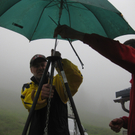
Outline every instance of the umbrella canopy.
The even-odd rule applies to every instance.
[[[135,32],[123,18],[120,12],[110,3],[106,0],[51,0],[1,0],[0,3],[0,26],[14,31],[23,35],[29,39],[30,41],[32,40],[46,38],[53,38],[54,29],[56,28],[57,24],[65,24],[79,31],[81,31],[87,33],[94,33],[107,37],[112,38],[112,39],[119,36],[129,34],[135,34]]]

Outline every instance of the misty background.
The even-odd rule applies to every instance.
[[[74,41],[73,45],[84,65],[84,70],[79,61],[68,42],[64,40],[58,40],[58,45],[56,50],[61,52],[62,58],[66,58],[68,59],[78,66],[83,76],[83,82],[80,87],[78,91],[74,97],[75,104],[79,115],[81,120],[90,123],[94,123],[95,125],[108,127],[109,122],[114,118],[124,116],[128,116],[128,113],[124,112],[121,107],[121,104],[117,103],[114,103],[115,96],[115,92],[122,90],[131,86],[130,84],[131,74],[125,70],[109,61],[109,60],[102,56],[87,45],[79,41]],[[7,108],[14,108],[14,112],[17,112],[19,110],[27,114],[27,110],[22,105],[20,96],[21,94],[21,89],[24,83],[30,82],[31,74],[29,66],[29,62],[32,56],[36,54],[44,54],[46,57],[51,55],[51,49],[54,49],[55,40],[46,39],[42,39],[29,42],[25,37],[19,34],[6,29],[0,27],[0,92],[1,90],[0,98],[0,102],[3,106],[0,106],[1,111]],[[135,0],[109,0],[123,15],[132,28],[135,29],[135,21],[133,18],[133,14],[135,10],[133,6],[135,5]],[[131,38],[135,38],[135,35],[127,35],[116,38],[118,40],[122,43],[126,40]],[[128,109],[129,102],[127,102],[126,105]],[[107,118],[107,121],[104,121],[104,118]]]

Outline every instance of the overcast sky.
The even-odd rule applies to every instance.
[[[73,42],[74,47],[78,54],[84,64],[84,68],[83,70],[79,61],[70,46],[68,42],[60,40],[58,44],[57,50],[62,53],[62,57],[66,58],[70,60],[77,65],[83,74],[84,80],[79,90],[78,94],[75,95],[75,101],[78,108],[82,105],[85,110],[94,112],[98,110],[101,103],[106,103],[106,107],[109,108],[109,112],[115,111],[114,116],[119,116],[121,111],[117,108],[120,108],[120,105],[113,102],[115,98],[115,92],[131,86],[129,82],[131,78],[131,74],[125,70],[106,59],[86,45],[78,41]],[[54,49],[55,40],[44,39],[30,42],[23,36],[0,27],[0,63],[1,67],[0,74],[0,86],[8,91],[15,90],[21,91],[21,88],[24,83],[29,82],[32,75],[29,69],[29,62],[31,58],[34,54],[39,53],[43,54],[46,56],[50,56],[51,49]],[[120,11],[121,11],[124,17],[134,30],[135,28],[135,18],[134,20],[135,7],[134,9],[135,1],[133,0],[108,0]],[[131,38],[131,36],[135,38],[134,34],[129,36],[125,36],[121,38],[116,39],[123,43],[126,40]],[[86,109],[85,107],[86,103],[87,104]],[[122,113],[126,115],[128,114]],[[83,103],[82,101],[83,98]]]

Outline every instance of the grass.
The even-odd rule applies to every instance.
[[[4,98],[7,97],[7,93],[6,92],[1,90],[0,107],[0,135],[21,135],[24,127],[25,125],[26,120],[28,116],[28,112],[27,111],[23,106],[21,102],[20,95],[20,93],[16,93],[15,97],[14,94],[8,92],[8,98]],[[115,133],[109,129],[109,127],[107,128],[102,124],[107,125],[106,118],[102,118],[101,120],[101,117],[91,114],[89,114],[89,118],[87,117],[88,115],[86,114],[81,115],[86,117],[82,118],[84,117],[81,117],[82,123],[86,130],[89,135],[122,135],[122,133]],[[97,123],[98,121],[98,124],[94,124]]]
[[[85,127],[88,134],[89,135],[122,135],[121,131],[120,133],[116,133],[109,129],[110,128],[97,127],[92,125],[88,125],[84,124]]]
[[[25,124],[26,116],[25,117],[21,117],[23,116],[25,115],[20,116],[22,115],[21,114],[21,113],[19,114],[16,112],[11,111],[3,109],[3,110],[0,111],[0,126],[1,124],[0,129],[0,135],[21,135],[21,134],[23,130],[23,128]]]
[[[11,111],[4,109],[0,112],[0,135],[21,135],[24,127],[27,116],[26,114],[23,114]],[[115,133],[108,128],[98,127],[92,125],[84,124],[84,126],[87,131],[89,135],[116,135],[116,133]],[[122,135],[122,133],[117,133],[117,135]]]

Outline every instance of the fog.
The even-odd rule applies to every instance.
[[[111,121],[112,118],[119,117],[124,115],[128,116],[128,113],[124,112],[121,107],[120,103],[114,103],[115,96],[115,92],[130,87],[130,83],[129,82],[131,78],[131,74],[125,70],[118,66],[114,64],[110,61],[92,49],[87,45],[83,44],[82,42],[78,41],[73,42],[73,45],[84,65],[84,70],[82,67],[78,59],[67,41],[59,40],[57,50],[61,52],[63,58],[67,58],[77,65],[81,72],[83,76],[83,82],[80,87],[78,91],[74,97],[75,104],[81,119],[89,121],[95,121],[99,123],[98,119],[96,119],[96,116],[108,117]],[[16,100],[19,106],[23,107],[20,97],[21,89],[23,84],[29,82],[32,75],[29,68],[29,62],[32,56],[38,53],[44,54],[46,57],[50,55],[51,49],[54,49],[55,40],[51,40],[47,39],[37,40],[29,42],[24,36],[3,28],[0,28],[0,39],[1,43],[0,48],[0,63],[1,67],[0,74],[0,89],[5,90],[6,94],[0,94],[6,96],[1,98],[0,97],[0,101],[4,103],[4,99],[8,103],[10,103],[10,99],[11,93],[16,96]],[[132,25],[134,20],[131,18],[129,19],[126,13],[128,12],[133,14],[132,12],[132,8],[125,12],[126,11],[121,9],[124,8],[124,5],[120,6],[121,2],[119,3],[114,0],[109,0],[112,1],[120,8],[120,11],[125,13],[125,18],[126,18],[131,26],[135,29],[135,25]],[[115,39],[123,43],[124,41],[133,37],[135,38],[135,35],[129,35],[125,36]],[[129,102],[125,104],[128,107]]]

